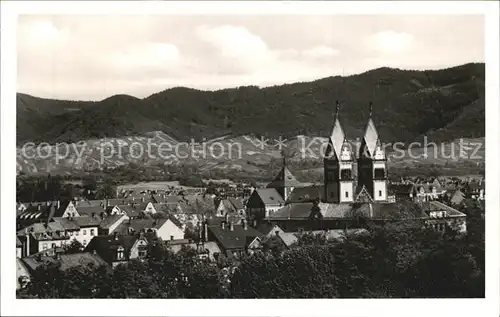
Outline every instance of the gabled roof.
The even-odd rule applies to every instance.
[[[102,229],[108,229],[119,221],[124,217],[127,217],[124,215],[110,215],[103,219],[99,226]]]
[[[373,198],[371,196],[368,192],[365,186],[364,185],[360,188],[358,188],[357,193],[354,200],[356,202],[365,203],[369,202],[373,202]]]
[[[118,205],[118,208],[127,214],[128,218],[129,216],[130,218],[139,216],[142,210],[138,209],[137,206],[138,205],[131,206],[133,205]]]
[[[208,226],[208,230],[211,231],[214,237],[217,241],[225,250],[238,249],[244,249],[249,243],[253,241],[255,237],[261,237],[264,235],[248,225],[246,231],[242,225],[233,225],[233,230],[230,230],[229,226],[225,226],[223,230],[221,226]],[[250,240],[247,239],[250,238]]]
[[[236,210],[243,209],[245,208],[244,204],[242,199],[231,197],[228,198],[229,201],[233,206]]]
[[[273,181],[267,185],[267,188],[274,188],[293,187],[300,186],[302,185],[295,177],[286,166],[284,166]]]
[[[134,245],[137,240],[140,239],[140,235],[122,235],[114,235],[102,236],[96,236],[92,239],[90,241],[85,250],[86,251],[91,251],[95,250],[105,261],[111,262],[116,260],[117,250],[120,246],[124,248],[125,259],[128,260],[130,256],[130,251]],[[155,234],[145,233],[142,238],[149,243],[157,239]]]
[[[284,201],[282,197],[275,188],[259,188],[255,190],[255,191],[265,205],[283,205]]]

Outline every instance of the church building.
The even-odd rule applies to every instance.
[[[446,205],[433,201],[417,203],[406,200],[400,201],[389,200],[388,193],[387,160],[386,153],[372,117],[372,104],[370,103],[367,121],[359,148],[347,138],[340,119],[340,105],[337,101],[333,125],[324,156],[324,182],[322,186],[317,185],[301,187],[285,165],[277,178],[269,187],[278,188],[285,205],[277,209],[268,210],[255,220],[259,222],[278,226],[286,232],[363,228],[362,218],[376,222],[416,220],[440,230],[450,227],[462,232],[466,230],[465,221],[466,215]]]

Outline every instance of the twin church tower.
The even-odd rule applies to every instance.
[[[368,200],[375,202],[387,202],[387,159],[378,134],[372,119],[372,105],[370,102],[370,113],[361,144],[358,150],[356,145],[348,141],[339,119],[339,114],[340,104],[337,102],[333,128],[325,154],[324,159],[324,201],[327,203],[352,203],[357,201],[357,198],[360,194],[369,195]],[[355,162],[357,162],[357,175],[353,174],[355,167]]]

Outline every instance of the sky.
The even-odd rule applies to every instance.
[[[18,66],[17,91],[40,97],[77,100],[101,100],[115,94],[127,94],[142,98],[169,88],[181,86],[209,90],[251,85],[262,87],[317,79],[331,76],[356,74],[379,67],[389,67],[405,69],[439,69],[471,62],[484,62],[484,17],[471,15],[349,15],[291,16],[287,15],[217,16],[163,16],[57,15],[51,16],[27,15],[18,17],[17,44]]]

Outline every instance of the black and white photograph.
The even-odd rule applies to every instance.
[[[187,2],[151,1],[42,3],[2,1],[2,193],[2,303],[8,301],[9,314],[128,314],[146,314],[186,314],[207,304],[206,316],[266,314],[275,316],[315,314],[295,299],[330,299],[317,315],[334,316],[416,316],[441,314],[446,311],[499,316],[498,153],[498,28],[498,3],[485,1],[450,3],[408,1],[339,3],[287,1],[209,2]],[[381,301],[371,312],[363,299],[413,299],[408,302]],[[100,310],[92,304],[88,299],[120,300]],[[173,299],[199,299],[200,306],[179,301],[171,311],[167,309]],[[141,299],[163,300],[156,306],[144,304]],[[262,303],[259,299],[286,299],[291,301]],[[359,300],[332,309],[343,299]],[[480,310],[458,308],[467,303]],[[226,300],[253,299],[249,303]],[[280,306],[292,304],[280,314]],[[82,311],[66,311],[73,305]],[[14,267],[14,230],[16,250]]]

